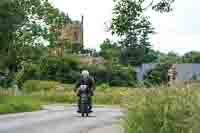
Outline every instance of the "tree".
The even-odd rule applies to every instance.
[[[168,12],[172,10],[171,5],[173,2],[173,0],[162,0],[156,4],[153,0],[147,7],[144,7],[144,3],[148,1],[144,0],[114,0],[115,5],[113,11],[113,15],[111,29],[113,34],[115,34],[121,38],[120,44],[122,49],[122,59],[124,64],[139,65],[147,60],[145,60],[145,59],[150,51],[152,52],[151,47],[149,40],[150,35],[154,33],[154,28],[153,28],[148,16],[145,16],[144,12],[146,9],[151,7],[154,10],[161,12]]]
[[[46,0],[3,0],[0,5],[0,23],[1,21],[0,30],[0,40],[1,44],[0,48],[1,52],[1,56],[6,58],[6,60],[11,57],[8,56],[11,55],[12,57],[13,63],[20,62],[17,57],[21,58],[17,51],[21,48],[26,48],[30,46],[33,48],[33,47],[37,47],[37,45],[41,45],[43,44],[45,40],[50,42],[51,45],[57,44],[61,30],[60,30],[66,23],[70,23],[71,19],[67,15],[55,8]],[[15,60],[15,62],[13,58],[17,58]],[[23,56],[25,55],[20,55]]]
[[[182,60],[180,55],[172,51],[167,54],[163,54],[162,52],[159,56],[159,60],[161,64],[173,64],[182,63]]]
[[[67,24],[72,22],[72,21],[69,17],[68,15],[63,12],[62,12],[58,9],[52,6],[48,1],[48,0],[45,3],[44,1],[43,7],[44,5],[43,10],[44,10],[41,14],[40,12],[40,17],[42,18],[49,28],[49,30],[48,34],[46,34],[48,39],[47,40],[49,41],[50,45],[50,47],[54,47],[59,45],[61,39],[59,38],[61,34],[61,29]]]
[[[43,55],[44,51],[48,51],[42,47],[45,41],[49,41],[52,46],[55,46],[58,42],[61,31],[60,29],[67,23],[71,23],[71,19],[67,15],[55,8],[50,4],[48,0],[2,0],[0,4],[0,44],[1,42],[0,49],[0,58],[1,56],[0,66],[2,71],[8,70],[11,79],[13,79],[15,73],[20,70],[23,66],[22,67],[23,62],[31,61],[35,61]]]
[[[192,52],[185,53],[183,57],[182,56],[183,63],[200,63],[200,52],[196,51],[190,51]]]
[[[117,44],[108,39],[104,40],[104,42],[100,45],[101,51],[100,50],[100,55],[106,59],[109,60],[114,63],[115,61],[115,63],[119,63],[120,52],[120,48],[121,47],[117,46]]]
[[[15,32],[22,24],[23,26],[24,21],[26,21],[25,11],[24,10],[22,6],[21,8],[21,4],[19,1],[15,0],[16,1],[10,0],[3,0],[0,5],[0,43],[1,43],[0,48],[1,63],[3,68],[6,67],[10,67],[11,69],[12,63],[9,62],[15,59],[11,57],[12,55],[11,51],[13,51],[13,43],[15,36]]]
[[[147,54],[150,48],[149,35],[153,33],[153,29],[150,22],[149,23],[149,18],[143,15],[143,11],[141,3],[137,1],[127,0],[124,0],[120,1],[116,1],[116,4],[113,10],[112,29],[113,34],[116,34],[123,39],[120,42],[120,43],[122,50],[122,58],[123,64],[140,65],[144,60],[144,55]]]
[[[155,3],[154,0],[152,0],[151,4],[147,7],[152,7],[153,10],[163,13],[164,12],[169,12],[173,10],[172,5],[173,4],[175,0],[160,0],[159,2]]]

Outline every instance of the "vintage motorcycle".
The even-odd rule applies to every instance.
[[[86,117],[84,116],[88,117],[90,112],[88,111],[90,111],[89,108],[89,101],[88,90],[86,89],[88,89],[87,85],[81,85],[79,89],[80,99],[80,107],[79,105],[81,115],[82,117]]]

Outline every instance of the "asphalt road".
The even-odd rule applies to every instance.
[[[120,119],[123,115],[120,108],[114,107],[98,107],[94,108],[94,113],[91,114],[89,118],[84,118],[80,117],[80,114],[75,113],[76,109],[75,107],[71,107],[57,106],[53,105],[55,106],[46,106],[44,111],[16,114],[4,115],[0,115],[0,133],[122,133],[121,129],[118,125],[120,121]]]

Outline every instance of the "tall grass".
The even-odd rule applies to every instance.
[[[41,101],[46,104],[57,103],[65,103],[72,104],[77,103],[78,98],[74,92],[72,91],[66,91],[62,94],[60,94],[49,92],[45,92],[44,94],[38,93],[31,94],[28,96],[35,97]],[[98,92],[100,91],[96,92],[94,97],[93,98],[93,103],[96,104],[113,105],[121,104],[122,95],[120,91],[104,92]]]
[[[73,103],[77,103],[77,97],[75,93],[73,91],[73,85],[59,84],[58,82],[46,81],[45,82],[43,81],[37,82],[39,81],[27,81],[24,86],[24,89],[26,93],[26,95],[31,96],[37,97],[41,101],[48,104],[49,103],[69,103],[69,104]],[[113,88],[105,84],[105,85],[98,86],[95,92],[95,96],[93,97],[94,103],[95,104],[108,104],[112,105],[115,104],[119,104],[121,103],[122,95],[123,90],[126,90],[126,88],[122,88],[118,87],[119,88]],[[60,86],[61,86],[62,90],[60,90],[56,89]],[[48,88],[49,89],[44,89],[44,88]],[[35,84],[38,83],[37,85]],[[48,84],[50,85],[45,85]]]
[[[137,89],[129,93],[129,97],[127,103],[125,106],[127,109],[127,115],[125,119],[124,127],[125,129],[125,133],[199,133],[200,129],[200,97],[199,99],[200,89],[180,89],[166,88],[164,89]]]

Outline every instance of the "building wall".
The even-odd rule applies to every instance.
[[[193,77],[195,76],[193,75],[196,75],[196,80],[198,80],[200,80],[200,64],[177,64],[175,65],[176,67],[176,79],[174,80],[179,81],[184,81],[195,80]],[[148,72],[156,67],[156,64],[142,64],[141,66],[137,68],[137,79],[140,81],[144,80],[145,73],[146,75]]]
[[[61,40],[68,40],[70,43],[75,44],[79,44],[83,46],[84,44],[83,45],[84,41],[83,39],[84,37],[83,22],[84,21],[82,16],[82,20],[81,22],[77,21],[75,21],[70,24],[68,24],[62,29]]]
[[[176,73],[177,71],[176,79],[177,81],[188,80],[196,80],[192,78],[196,75],[197,80],[200,80],[200,64],[177,64],[176,67]]]

